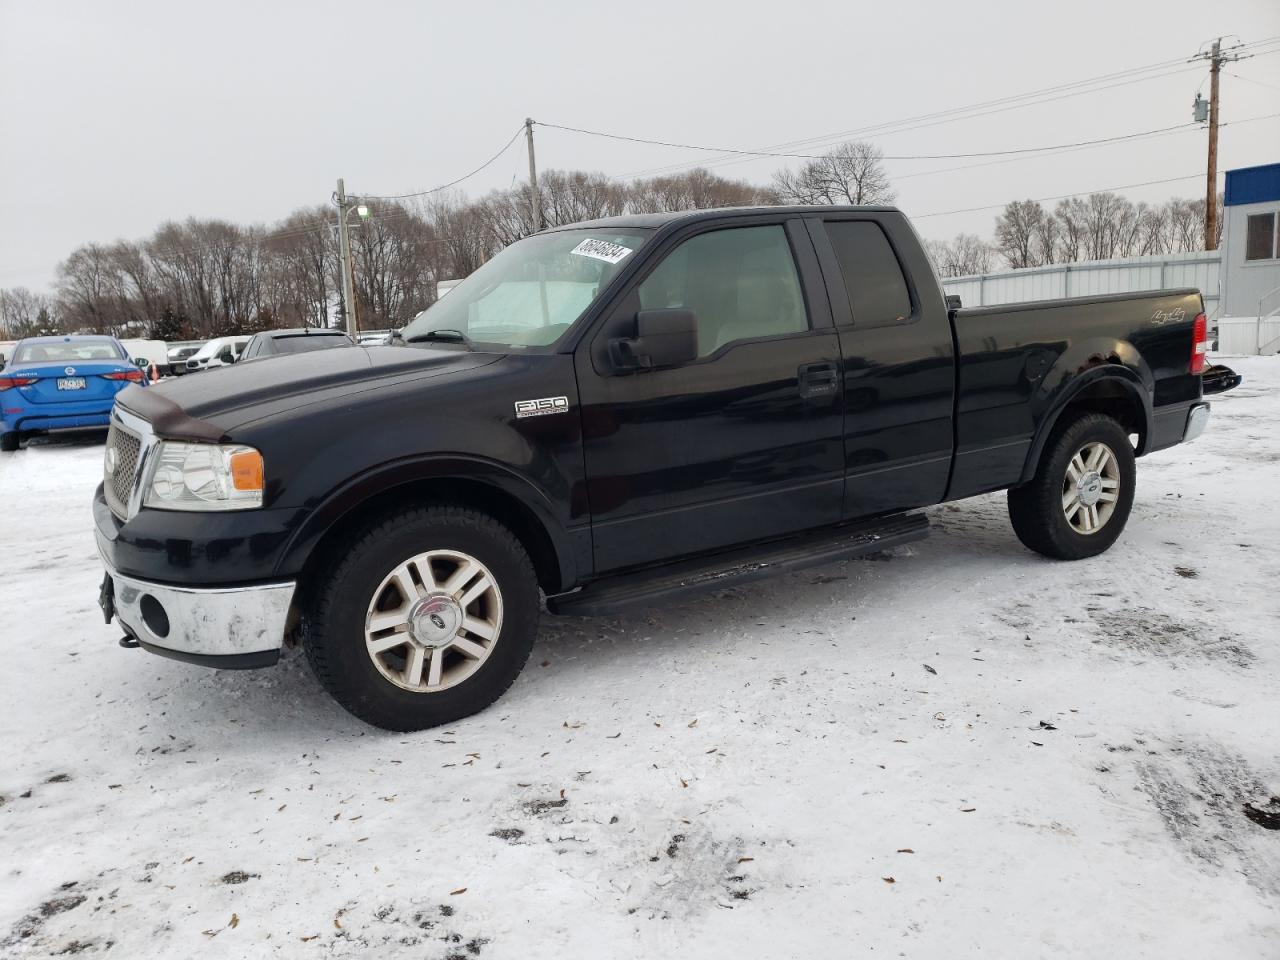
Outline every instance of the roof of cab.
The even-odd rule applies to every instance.
[[[741,217],[778,213],[810,216],[837,213],[899,213],[898,207],[890,206],[875,206],[825,205],[817,206],[799,205],[795,206],[768,206],[713,208],[654,213],[630,214],[556,226],[543,231],[548,233],[573,229],[605,229],[609,228],[656,229],[678,222],[690,222],[701,220]]]

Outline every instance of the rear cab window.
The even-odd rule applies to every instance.
[[[304,334],[291,336],[274,338],[276,353],[289,354],[308,352],[327,348],[345,346],[351,343],[345,335],[329,334]]]
[[[852,322],[855,327],[866,328],[910,323],[915,319],[909,290],[901,264],[881,226],[873,220],[856,221],[825,221],[824,226],[838,262],[852,313]]]

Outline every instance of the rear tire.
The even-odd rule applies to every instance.
[[[1102,414],[1087,414],[1056,428],[1044,451],[1032,481],[1008,491],[1008,512],[1016,535],[1027,548],[1057,560],[1077,560],[1095,556],[1107,550],[1121,534],[1130,513],[1136,485],[1135,453],[1125,430],[1116,420]]]
[[[406,508],[386,515],[364,529],[321,570],[304,605],[303,642],[311,666],[323,686],[349,713],[387,731],[414,731],[452,722],[487,708],[511,686],[527,660],[537,634],[540,600],[534,568],[521,543],[505,526],[483,513],[459,505]]]
[[[0,451],[7,452],[13,452],[19,450],[20,440],[20,435],[15,431],[0,433]]]

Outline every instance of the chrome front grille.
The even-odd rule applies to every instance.
[[[104,491],[107,502],[112,511],[123,520],[128,516],[130,498],[138,465],[142,442],[139,437],[125,429],[113,418],[109,428],[104,455]]]

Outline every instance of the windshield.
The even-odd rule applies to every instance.
[[[452,289],[400,332],[408,342],[438,330],[443,334],[461,334],[476,345],[524,349],[551,346],[578,319],[648,237],[650,231],[606,228],[569,230],[531,236],[508,247]]]
[[[108,360],[117,361],[123,359],[123,355],[113,342],[108,340],[81,341],[21,344],[15,353],[13,363],[63,362],[76,362],[90,360]]]

